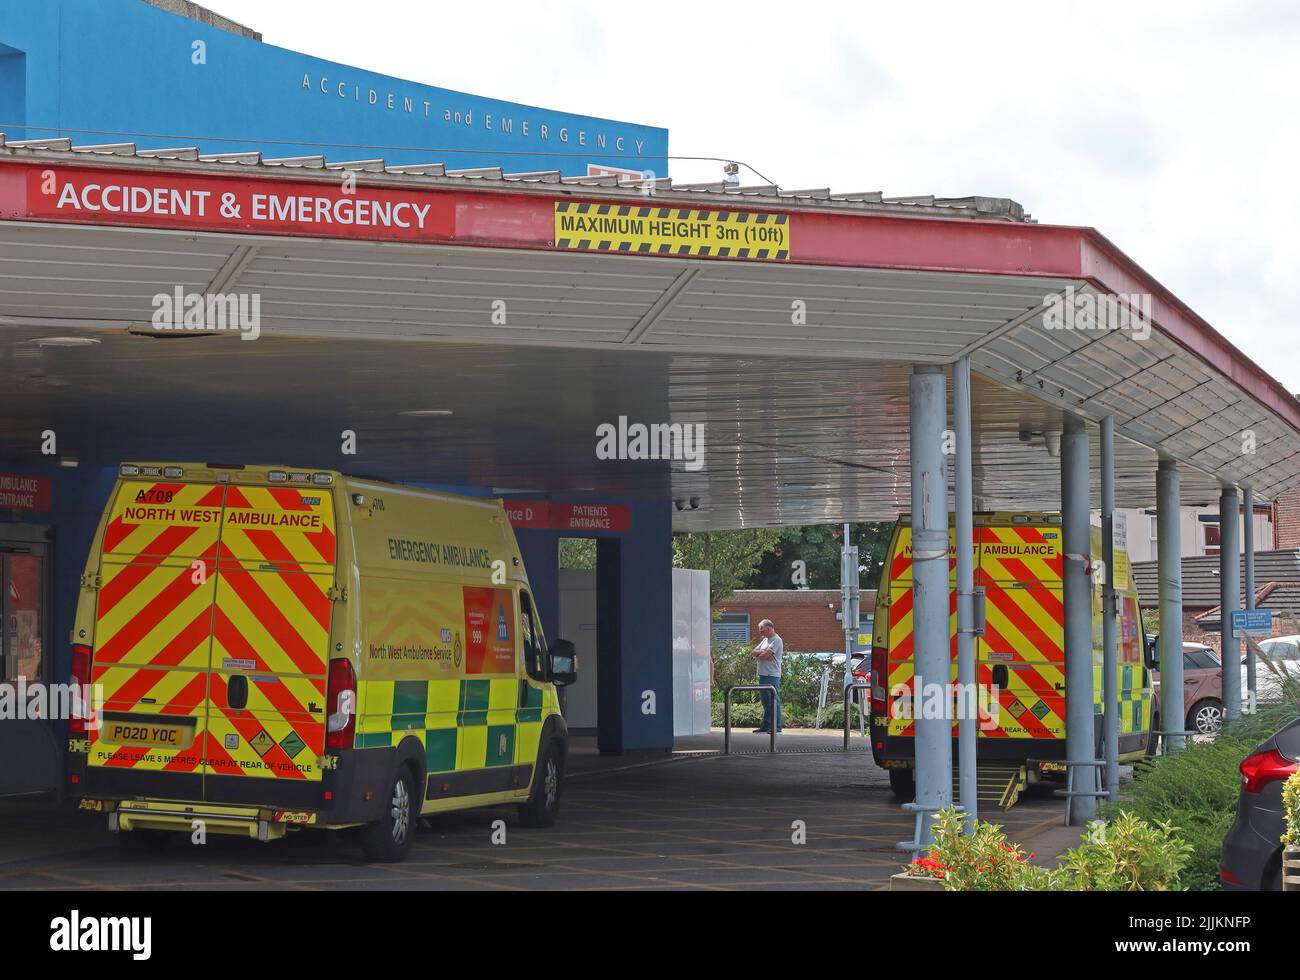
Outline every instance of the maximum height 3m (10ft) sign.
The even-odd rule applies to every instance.
[[[673,256],[712,257],[776,261],[788,260],[790,253],[790,226],[787,215],[756,211],[708,210],[671,207],[589,203],[565,201],[554,204],[554,239],[557,248],[590,251]]]

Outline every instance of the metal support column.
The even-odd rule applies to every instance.
[[[1182,648],[1182,592],[1180,526],[1180,477],[1174,460],[1162,459],[1158,463],[1157,482],[1157,551],[1158,555],[1159,651],[1158,665],[1161,681],[1161,716],[1159,730],[1177,732],[1185,729],[1184,678]],[[1165,744],[1168,751],[1183,748],[1183,736],[1169,736]]]
[[[962,710],[958,717],[958,757],[960,802],[964,810],[968,832],[973,831],[977,813],[977,752],[979,697],[976,681],[975,632],[974,554],[970,374],[969,357],[962,357],[953,366],[953,419],[956,444],[954,476],[957,610],[958,707]]]
[[[1254,526],[1254,494],[1251,488],[1243,488],[1242,521],[1245,585],[1245,610],[1255,609]],[[1256,659],[1253,647],[1247,642],[1246,649],[1247,702],[1253,709],[1257,702]]]
[[[1225,722],[1240,718],[1242,700],[1240,666],[1240,641],[1232,630],[1232,613],[1239,608],[1241,555],[1239,534],[1240,512],[1239,500],[1235,487],[1224,485],[1220,497],[1220,578],[1222,689]]]
[[[1073,764],[1095,759],[1093,692],[1091,571],[1090,566],[1089,447],[1084,421],[1074,416],[1066,415],[1061,444],[1061,480],[1064,565],[1063,597],[1064,613],[1067,760]],[[1095,818],[1097,807],[1096,797],[1081,795],[1074,798],[1070,814],[1072,825],[1080,826]],[[1086,780],[1095,766],[1081,766]],[[1081,790],[1077,779],[1073,784],[1074,790]]]
[[[1103,749],[1105,764],[1105,787],[1110,801],[1118,801],[1119,785],[1119,713],[1116,653],[1117,627],[1119,613],[1115,571],[1114,534],[1115,481],[1114,464],[1114,421],[1112,415],[1102,419],[1100,432],[1101,486],[1102,560],[1104,564],[1104,580],[1102,609],[1103,625],[1103,710],[1104,726]]]
[[[931,825],[934,813],[952,803],[951,697],[926,697],[927,685],[940,684],[946,692],[950,683],[947,485],[943,443],[946,424],[946,375],[940,366],[917,365],[910,378],[911,511],[913,558],[914,690],[916,812],[919,817],[917,843],[924,854],[933,841]],[[940,717],[931,717],[933,705],[944,706]]]
[[[841,617],[845,640],[845,672],[843,690],[847,690],[853,684],[852,669],[852,659],[856,650],[856,641],[860,618],[860,581],[858,548],[851,543],[852,524],[843,523],[843,542],[841,556]]]

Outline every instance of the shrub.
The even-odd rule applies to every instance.
[[[1181,838],[1191,849],[1180,879],[1183,885],[1194,890],[1216,890],[1219,886],[1219,867],[1222,842],[1235,817],[1240,785],[1239,763],[1258,744],[1296,716],[1294,705],[1273,705],[1229,723],[1213,741],[1193,743],[1181,751],[1145,760],[1135,767],[1135,779],[1124,788],[1121,803],[1103,805],[1102,815],[1115,818],[1124,811],[1157,826],[1168,824],[1178,827]]]
[[[1281,841],[1286,844],[1300,846],[1300,771],[1289,777],[1283,788],[1283,801],[1286,817],[1286,830]]]
[[[1025,890],[1032,885],[1043,888],[1053,887],[1049,870],[1031,866],[1027,862],[1032,856],[1008,841],[1000,826],[977,820],[973,834],[964,834],[964,816],[952,808],[938,812],[933,825],[934,842],[928,857],[915,859],[908,873],[943,878],[946,891],[1008,891]]]
[[[786,653],[782,660],[781,694],[786,724],[792,724],[792,713],[809,727],[815,715],[824,662],[811,654]],[[729,686],[758,684],[756,662],[750,653],[754,643],[731,642],[713,646],[714,680],[712,692],[713,701],[720,705]],[[759,704],[758,692],[737,692],[733,698],[733,713],[736,705],[749,703]],[[842,714],[838,706],[839,692],[832,690],[828,696],[828,709],[834,708],[837,720]],[[715,715],[720,725],[721,713]]]
[[[1179,829],[1165,821],[1152,825],[1127,812],[1122,812],[1111,822],[1097,820],[1090,824],[1086,838],[1080,846],[1068,852],[1063,860],[1063,870],[1072,876],[1075,889],[1093,891],[1165,891],[1178,889],[1181,872],[1191,857],[1193,845],[1179,838]]]
[[[762,716],[762,704],[743,703],[739,704],[733,702],[732,709],[732,725],[734,729],[753,728],[760,724]],[[711,721],[714,726],[721,727],[724,723],[724,705],[719,702],[714,702],[711,707],[712,714]]]
[[[1180,874],[1191,848],[1178,838],[1178,829],[1168,824],[1153,826],[1130,814],[1122,813],[1112,822],[1096,821],[1089,826],[1087,839],[1065,856],[1055,869],[1029,864],[1032,855],[1008,840],[998,825],[977,820],[972,834],[965,833],[963,815],[951,808],[938,812],[933,828],[934,841],[929,856],[915,859],[907,870],[912,876],[941,878],[947,891],[1125,890],[1170,890],[1178,887]]]

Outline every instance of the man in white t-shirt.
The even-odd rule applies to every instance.
[[[760,691],[763,706],[762,724],[754,733],[771,733],[774,722],[776,732],[781,732],[783,719],[780,695],[781,669],[783,642],[770,620],[764,619],[758,624],[762,640],[750,653],[757,660],[758,684],[770,684],[775,688],[775,692]]]

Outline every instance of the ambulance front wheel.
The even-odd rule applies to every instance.
[[[528,802],[519,807],[519,817],[524,826],[539,828],[553,826],[558,815],[563,775],[563,753],[555,741],[548,741],[541,755],[532,790]]]
[[[390,789],[387,793],[383,815],[380,819],[367,825],[362,832],[362,847],[366,857],[372,861],[390,863],[404,860],[410,848],[418,816],[414,780],[410,769],[404,766],[394,775]]]
[[[915,797],[915,790],[914,769],[909,768],[896,768],[888,770],[890,786],[896,800],[901,803],[912,801]]]

